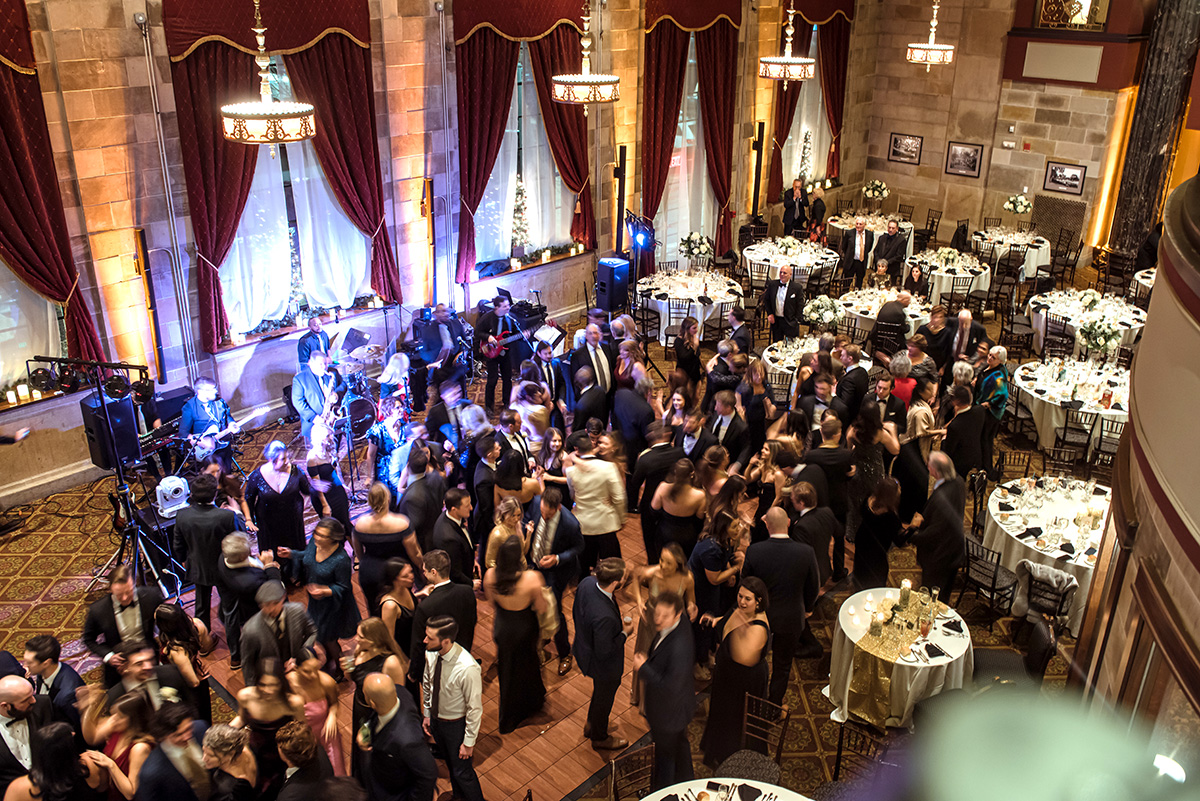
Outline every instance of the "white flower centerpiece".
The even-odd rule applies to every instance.
[[[1003,210],[1014,213],[1019,215],[1029,213],[1032,208],[1032,202],[1023,194],[1011,195],[1003,205]]]
[[[807,302],[802,310],[803,318],[812,325],[821,329],[828,329],[835,326],[846,314],[841,304],[826,295],[822,295]]]
[[[804,249],[805,242],[793,236],[785,236],[775,240],[775,247],[780,254],[786,256],[792,256],[799,255]]]
[[[1095,360],[1110,356],[1116,352],[1120,345],[1122,336],[1120,330],[1103,315],[1096,312],[1089,311],[1083,315],[1081,323],[1077,329],[1077,336],[1089,350],[1089,356]]]
[[[1083,308],[1089,310],[1093,309],[1102,299],[1103,295],[1095,290],[1090,288],[1084,290],[1079,293],[1078,299]]]
[[[681,239],[678,249],[680,256],[693,262],[701,262],[712,258],[714,254],[713,248],[707,237],[699,232],[690,232]]]
[[[951,266],[957,263],[961,257],[960,253],[957,249],[948,247],[941,247],[934,254],[934,260],[943,267]]]
[[[866,199],[876,201],[881,201],[889,196],[890,193],[886,184],[882,180],[875,179],[865,184],[862,189],[862,193]]]

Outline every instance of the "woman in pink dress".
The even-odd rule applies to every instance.
[[[288,676],[293,692],[303,698],[305,718],[317,741],[325,750],[331,762],[335,776],[346,776],[341,738],[337,722],[338,698],[338,685],[330,675],[321,670],[320,660],[314,656],[309,656]]]

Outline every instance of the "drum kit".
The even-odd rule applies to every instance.
[[[357,443],[365,439],[368,432],[377,419],[377,405],[374,399],[374,395],[365,371],[371,364],[382,364],[384,360],[384,347],[380,345],[363,345],[344,355],[338,366],[347,386],[347,391],[341,403],[338,415],[339,430],[348,431],[352,441]]]

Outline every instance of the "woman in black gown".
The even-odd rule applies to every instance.
[[[353,548],[359,559],[359,582],[366,601],[368,613],[377,616],[380,610],[378,597],[386,590],[383,581],[384,566],[389,559],[398,557],[407,559],[414,568],[414,580],[422,574],[423,559],[416,535],[407,517],[390,511],[390,491],[382,482],[374,482],[368,494],[369,512],[355,519],[351,535]]]
[[[546,430],[543,436],[542,446],[534,458],[537,465],[543,469],[542,480],[545,486],[552,486],[559,489],[562,495],[562,507],[572,509],[574,505],[569,483],[566,478],[563,461],[565,440],[563,431],[552,426]]]
[[[675,338],[674,347],[678,369],[684,372],[693,386],[698,385],[704,375],[703,364],[700,356],[699,324],[696,318],[689,316],[682,321],[680,328],[680,335]]]
[[[790,472],[777,468],[776,461],[785,448],[782,443],[772,440],[764,443],[752,458],[746,470],[746,479],[750,486],[755,487],[758,498],[758,502],[754,518],[752,543],[767,539],[768,535],[762,519],[769,508],[773,506]]]
[[[677,543],[688,558],[694,548],[703,524],[707,502],[707,497],[704,491],[693,486],[694,469],[690,459],[680,459],[674,465],[666,478],[656,490],[651,502],[651,507],[657,514],[657,521],[643,521],[643,526],[649,526],[658,532],[646,538],[649,564],[656,564],[660,547],[670,543]],[[651,548],[656,543],[659,548]]]
[[[740,748],[746,695],[765,697],[768,688],[769,670],[766,658],[770,643],[770,629],[767,621],[768,593],[763,581],[755,577],[743,578],[737,595],[735,607],[718,622],[711,614],[703,618],[715,626],[715,635],[720,638],[711,688],[709,712],[701,742],[705,765],[715,766]],[[763,754],[766,750],[765,742],[748,741],[747,745]]]
[[[208,769],[212,784],[209,801],[256,801],[258,795],[255,789],[257,778],[257,765],[253,754],[248,747],[248,732],[243,729],[236,729],[226,724],[216,724],[206,731],[203,740],[202,752],[204,768]]]
[[[292,551],[301,552],[305,549],[304,498],[313,494],[308,477],[293,466],[287,446],[277,440],[269,443],[264,450],[265,463],[254,470],[248,477],[244,496],[258,527],[257,539],[259,551],[272,550],[286,580],[293,580],[295,570]]]
[[[852,578],[856,589],[863,589],[888,586],[889,567],[888,552],[892,546],[901,543],[901,521],[898,513],[900,498],[900,486],[896,479],[890,476],[885,476],[878,481],[873,493],[863,501],[861,509],[861,521],[855,542]]]
[[[357,733],[373,711],[366,700],[364,689],[366,678],[373,673],[383,672],[397,685],[401,686],[405,684],[409,663],[397,644],[392,633],[378,616],[364,619],[358,626],[355,655],[345,660],[350,663],[349,674],[355,685],[352,708],[351,765],[351,775],[361,777],[363,773],[363,753],[357,742]]]
[[[499,732],[503,734],[513,731],[526,719],[542,709],[545,698],[545,689],[541,673],[539,615],[546,609],[547,603],[543,592],[544,582],[538,570],[524,569],[521,537],[513,536],[500,546],[496,566],[487,571],[483,581],[486,596],[494,607],[493,635],[495,644],[499,683]]]
[[[259,798],[274,801],[285,780],[286,765],[278,753],[275,736],[279,729],[292,720],[305,721],[301,696],[290,693],[282,661],[272,656],[259,661],[257,685],[241,689],[237,694],[238,714],[232,724],[235,728],[244,727],[249,731],[249,746],[257,765],[256,789]]]
[[[744,379],[737,389],[737,395],[741,403],[749,435],[751,452],[756,454],[767,438],[768,419],[773,421],[776,409],[771,389],[767,384],[766,365],[759,359],[751,359],[744,375]]]

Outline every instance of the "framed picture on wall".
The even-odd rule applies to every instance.
[[[945,173],[955,175],[976,178],[980,177],[983,149],[984,145],[956,142],[952,141],[948,143]]]
[[[1082,195],[1086,174],[1086,166],[1052,161],[1047,161],[1043,186],[1044,190],[1076,195]]]
[[[923,145],[923,137],[915,135],[902,134],[893,132],[890,136],[890,143],[887,157],[889,161],[912,164],[919,164]]]

